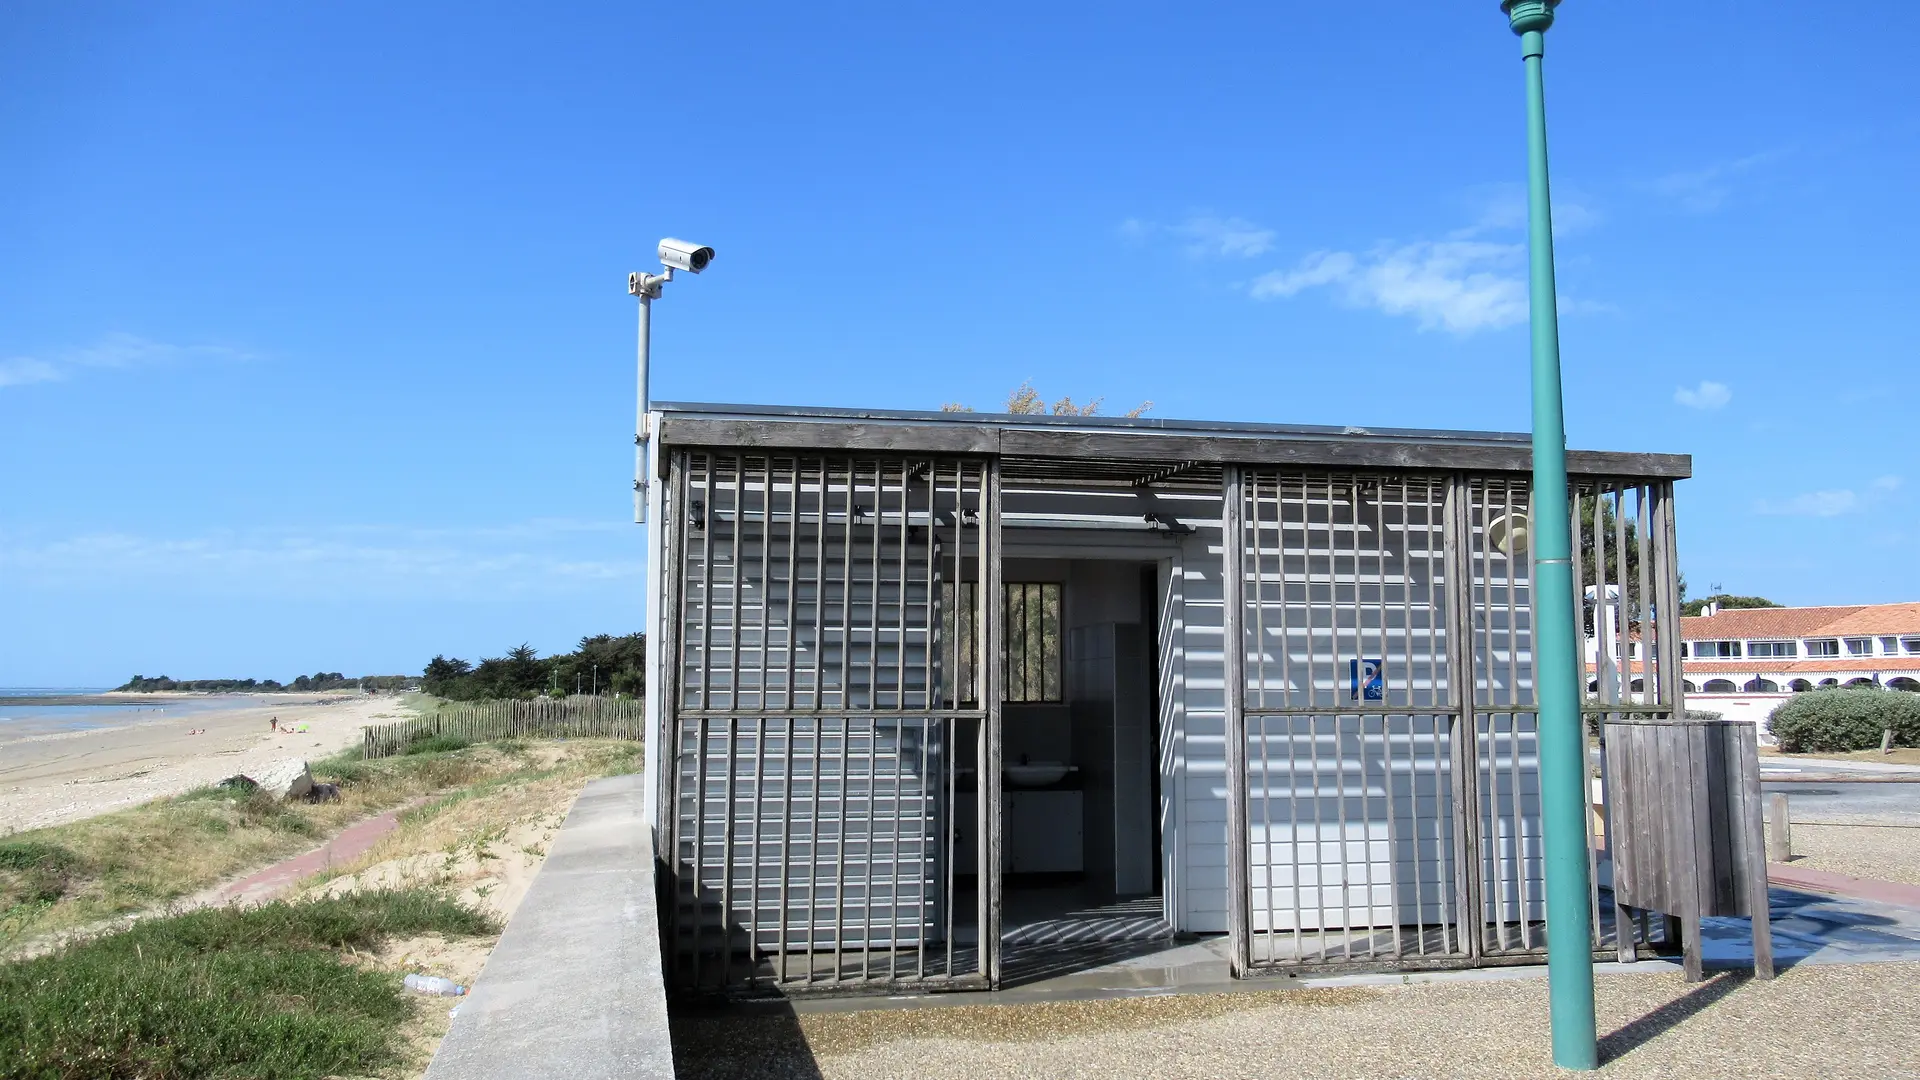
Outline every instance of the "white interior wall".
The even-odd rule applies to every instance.
[[[1171,764],[1179,779],[1176,812],[1179,818],[1177,930],[1196,933],[1228,931],[1227,787],[1225,769],[1225,742],[1222,581],[1223,553],[1217,498],[1214,514],[1183,542],[1175,570],[1179,620],[1174,632],[1177,654],[1178,735]]]

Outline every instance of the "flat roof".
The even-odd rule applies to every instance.
[[[1526,433],[1199,421],[1146,417],[1117,417],[863,409],[656,401],[651,408],[662,415],[659,436],[664,445],[943,454],[982,454],[1016,458],[1219,463],[1371,469],[1457,469],[1469,471],[1530,472],[1531,440]],[[1568,472],[1583,477],[1647,480],[1691,477],[1691,455],[1569,450]]]

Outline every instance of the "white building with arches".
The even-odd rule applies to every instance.
[[[1920,692],[1920,602],[1869,605],[1710,610],[1701,616],[1681,619],[1683,685],[1691,706],[1761,723],[1773,708],[1791,694],[1826,687],[1862,686]]]

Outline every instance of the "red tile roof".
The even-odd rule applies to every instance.
[[[1690,675],[1724,673],[1818,673],[1883,672],[1913,675],[1920,674],[1920,656],[1910,657],[1885,657],[1739,660],[1735,659],[1698,660],[1690,659],[1683,661],[1683,670]]]
[[[1920,634],[1920,601],[1889,604],[1821,607],[1737,609],[1723,610],[1714,615],[1679,619],[1682,640],[1771,639]]]

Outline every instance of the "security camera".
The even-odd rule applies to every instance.
[[[715,255],[714,249],[667,237],[660,242],[658,251],[661,261],[670,268],[698,273],[704,270]]]

